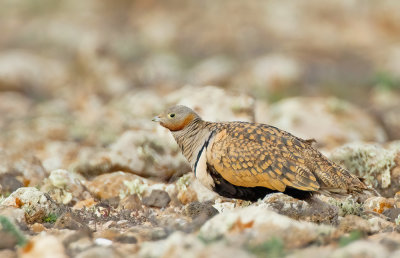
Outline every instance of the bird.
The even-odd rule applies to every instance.
[[[326,157],[319,151],[312,146],[313,140],[304,140],[274,126],[261,123],[235,121],[229,122],[214,122],[204,121],[194,110],[182,105],[177,105],[168,108],[160,114],[151,119],[170,131],[190,165],[197,179],[206,187],[224,197],[252,201],[256,201],[271,193],[280,192],[299,199],[306,199],[316,193],[321,193],[327,195],[343,195],[362,192],[369,189],[360,179]]]

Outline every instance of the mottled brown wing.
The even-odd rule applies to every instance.
[[[224,126],[216,135],[210,147],[207,151],[207,162],[214,166],[224,179],[233,184],[238,186],[251,187],[262,186],[273,190],[284,191],[287,186],[306,191],[318,191],[319,185],[314,175],[307,167],[303,155],[304,148],[309,148],[308,144],[297,138],[289,134],[274,127],[260,124],[238,123],[229,123]]]

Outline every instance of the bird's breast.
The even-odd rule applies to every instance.
[[[194,171],[196,178],[206,187],[212,191],[215,185],[214,181],[210,174],[208,173],[207,166],[207,154],[206,156],[207,151],[207,147],[205,145],[200,151],[198,155],[198,159],[197,159],[195,164]]]

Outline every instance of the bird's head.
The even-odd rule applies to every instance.
[[[179,105],[171,107],[152,119],[152,121],[158,122],[164,127],[170,130],[171,131],[179,131],[183,129],[188,125],[195,120],[200,118],[193,110],[185,106]]]

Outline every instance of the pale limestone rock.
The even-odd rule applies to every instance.
[[[327,225],[317,225],[309,222],[297,221],[274,212],[265,206],[249,206],[244,208],[240,208],[218,214],[203,225],[200,230],[200,235],[203,239],[210,240],[214,240],[220,237],[234,238],[241,234],[243,238],[249,237],[261,242],[272,237],[282,238],[283,242],[289,246],[302,246],[317,239],[320,234],[328,234],[332,232],[333,228]],[[290,235],[286,233],[290,231]]]
[[[378,243],[366,240],[358,240],[346,246],[333,251],[333,253],[328,257],[332,258],[353,257],[362,257],[381,258],[388,257],[388,252],[384,246]]]
[[[151,131],[141,130],[135,131],[131,130],[124,133],[107,149],[97,153],[93,153],[84,160],[80,162],[76,169],[79,173],[90,176],[101,174],[111,171],[115,171],[115,168],[130,172],[140,176],[151,177],[156,177],[167,180],[172,176],[178,176],[190,171],[190,168],[180,151],[178,146],[174,141],[173,137],[163,128],[158,128],[157,131]]]
[[[31,241],[32,248],[23,249],[19,250],[19,257],[24,258],[34,258],[38,257],[45,258],[67,258],[68,256],[65,249],[63,244],[57,237],[50,235],[42,234],[38,234],[40,235],[34,237]]]
[[[45,58],[35,53],[21,50],[12,51],[0,53],[0,89],[2,88],[20,91],[28,90],[37,94],[44,94],[54,90],[54,85],[59,85],[65,81],[67,77],[67,71],[65,66],[56,59]]]
[[[16,176],[21,176],[20,181],[23,183],[24,179],[28,181],[30,186],[36,186],[42,183],[42,180],[47,176],[47,172],[44,168],[40,160],[36,157],[28,153],[28,154],[17,152],[4,151],[0,148],[0,174],[11,173]]]
[[[205,120],[218,122],[223,121],[254,121],[254,108],[255,100],[248,95],[226,90],[213,86],[206,86],[202,87],[198,86],[186,86],[166,96],[166,102],[168,106],[179,105],[184,105],[192,109],[197,113]]]
[[[71,202],[72,200],[77,201],[90,198],[90,194],[86,191],[82,181],[86,180],[82,176],[72,172],[62,169],[57,169],[50,172],[50,175],[48,179],[45,179],[45,183],[42,187],[41,190],[49,193],[52,198],[56,201],[60,203],[67,204]]]
[[[216,243],[211,243],[207,245],[194,235],[192,234],[188,235],[181,232],[177,231],[164,240],[143,243],[140,248],[138,255],[140,257],[162,257],[166,258],[181,257],[201,258],[200,257],[224,258],[237,257],[243,258],[248,257],[254,257],[254,255],[246,252],[242,249],[234,246],[228,246],[225,244],[220,242]]]
[[[276,92],[283,91],[298,81],[302,74],[301,66],[297,60],[290,56],[281,54],[270,54],[272,55],[263,56],[252,60],[243,67],[237,74],[233,75],[232,83],[235,88],[243,88],[245,84],[254,93],[261,97],[267,97]]]
[[[119,197],[123,198],[128,195],[135,194],[141,195],[147,191],[149,184],[154,184],[149,180],[133,174],[120,171],[101,175],[96,177],[91,180],[84,183],[93,196],[95,196],[103,200],[115,197]]]
[[[312,97],[295,97],[282,100],[270,106],[269,110],[264,117],[258,116],[260,120],[256,122],[266,123],[287,131],[298,137],[305,139],[315,139],[319,145],[329,149],[349,142],[362,141],[369,141],[384,142],[387,137],[382,127],[375,121],[373,117],[361,109],[345,101],[334,98]]]
[[[365,179],[366,183],[374,188],[381,194],[388,197],[393,197],[399,188],[400,170],[400,145],[396,142],[394,142],[386,147],[378,144],[358,143],[352,143],[336,148],[331,152],[330,157],[332,160],[342,165],[354,174]]]
[[[232,74],[234,73],[235,65],[228,57],[222,56],[214,56],[202,60],[193,67],[188,73],[188,80],[191,84],[198,85],[219,85],[229,80]]]
[[[51,214],[59,215],[61,212],[60,208],[57,205],[49,196],[44,193],[33,187],[23,187],[18,189],[14,192],[0,204],[4,206],[8,206],[17,207],[25,211],[28,216],[34,216],[39,213],[40,217],[36,219],[40,219]]]

